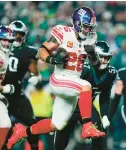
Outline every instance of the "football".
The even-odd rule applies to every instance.
[[[61,62],[64,62],[68,60],[69,58],[68,52],[64,49],[64,48],[60,47],[58,48],[54,50],[53,50],[51,55],[54,57],[56,57],[57,60]]]

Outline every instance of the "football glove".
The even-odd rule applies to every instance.
[[[15,90],[15,88],[12,84],[8,84],[4,86],[3,85],[3,90],[2,93],[8,94],[6,93],[10,94],[13,94]]]
[[[107,129],[110,125],[110,121],[109,121],[107,116],[105,114],[102,119],[102,124],[104,129]]]
[[[37,76],[31,76],[28,80],[28,82],[34,86],[38,84],[42,79],[41,75]]]
[[[67,51],[63,48],[61,48],[61,47],[57,49],[55,55],[51,56],[49,56],[46,58],[46,62],[53,64],[64,64],[69,58]]]
[[[88,54],[93,53],[91,52],[95,50],[95,44],[97,40],[97,34],[95,32],[91,32],[88,36],[84,44],[84,48],[85,50]]]

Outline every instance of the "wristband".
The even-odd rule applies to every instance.
[[[54,57],[51,56],[47,56],[46,58],[46,62],[49,63],[54,64],[52,62],[52,58]]]

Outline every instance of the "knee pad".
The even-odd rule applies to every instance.
[[[1,101],[0,102],[0,128],[10,128],[11,126],[11,121],[9,117],[7,108],[5,104]]]

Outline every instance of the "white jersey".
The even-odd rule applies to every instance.
[[[0,100],[0,128],[11,128],[11,121],[9,117],[7,107],[4,103],[4,102]],[[0,85],[3,80],[5,76],[8,65],[9,59],[8,53],[4,53],[4,52],[0,50]],[[0,92],[0,99],[4,99],[5,98]]]
[[[0,85],[3,80],[5,76],[8,65],[8,64],[9,60],[8,62],[9,58],[8,54],[6,54],[2,51],[0,49]]]
[[[84,49],[84,45],[85,43],[84,39],[83,41],[78,41],[76,37],[75,32],[72,27],[65,26],[61,25],[58,25],[54,27],[52,31],[52,35],[56,38],[59,44],[60,45],[58,46],[63,48],[68,52],[69,56],[69,60],[63,65],[55,65],[55,69],[54,72],[55,74],[63,72],[67,72],[67,73],[79,75],[81,74],[84,62],[87,57],[87,55]]]

